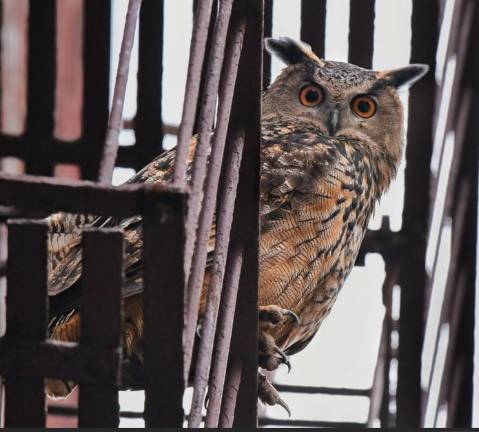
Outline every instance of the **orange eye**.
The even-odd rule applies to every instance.
[[[362,118],[370,118],[376,114],[377,108],[377,104],[373,98],[369,96],[365,95],[361,95],[356,97],[352,100],[351,107],[355,114]]]
[[[313,107],[319,105],[323,99],[323,95],[322,91],[319,87],[312,85],[307,85],[300,90],[299,97],[300,102],[305,106],[309,107]]]

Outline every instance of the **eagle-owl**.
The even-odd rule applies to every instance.
[[[285,62],[286,67],[264,94],[262,104],[261,180],[260,213],[261,220],[259,314],[260,328],[258,365],[271,371],[284,363],[289,366],[288,356],[302,350],[310,341],[331,309],[344,282],[352,268],[369,221],[377,201],[386,190],[395,176],[402,154],[404,137],[402,104],[397,89],[413,83],[427,72],[427,65],[411,65],[395,70],[376,72],[346,63],[320,60],[306,44],[285,38],[266,40],[266,48]],[[141,340],[143,328],[141,293],[142,289],[142,269],[141,260],[142,234],[140,217],[119,220],[59,214],[49,217],[51,229],[50,288],[53,315],[50,326],[51,337],[63,340],[77,340],[79,331],[77,308],[81,298],[81,256],[79,227],[84,226],[121,226],[125,231],[125,322],[123,339],[127,355],[141,359]],[[173,172],[174,154],[174,150],[162,154],[131,179],[130,183],[170,181]],[[261,373],[259,379],[259,396],[266,403],[286,406],[270,383]],[[60,396],[70,391],[71,383],[49,380],[49,392]],[[63,247],[54,247],[56,238],[72,228]],[[190,164],[194,155],[196,140],[192,139]],[[206,299],[203,294],[200,310],[200,316]]]

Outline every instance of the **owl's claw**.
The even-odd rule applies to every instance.
[[[286,365],[288,369],[288,374],[291,370],[291,364],[288,357],[279,347],[275,346],[274,350],[275,350],[276,353],[278,353],[282,361],[282,363]]]
[[[281,406],[285,409],[289,417],[291,417],[291,411],[289,407],[285,401],[279,397],[278,398],[276,403]]]
[[[258,396],[262,402],[270,406],[279,405],[285,409],[289,417],[291,417],[291,411],[289,407],[285,401],[281,398],[271,382],[269,381],[265,375],[258,371]]]
[[[277,368],[282,364],[286,365],[289,373],[291,369],[291,365],[288,357],[277,344],[273,335],[275,329],[279,329],[284,325],[288,325],[292,321],[294,325],[298,325],[300,321],[299,317],[293,311],[282,308],[276,305],[270,305],[266,306],[260,306],[259,311],[259,339],[258,343],[259,351],[258,363],[261,368],[272,371]]]
[[[291,318],[295,323],[297,326],[300,325],[301,322],[300,319],[297,314],[290,310],[286,310],[285,314]]]
[[[287,319],[291,319],[295,325],[300,325],[300,319],[296,313],[290,310],[281,308],[281,307],[274,305],[269,305],[267,306],[259,306],[259,315],[260,327],[274,327],[280,324],[284,324]]]

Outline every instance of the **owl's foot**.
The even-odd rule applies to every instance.
[[[300,320],[296,313],[290,310],[282,308],[276,305],[269,305],[267,306],[259,306],[259,323],[260,329],[271,329],[288,321],[292,321],[299,326]]]
[[[261,368],[268,370],[274,370],[284,363],[288,368],[288,373],[291,368],[289,360],[285,353],[278,347],[274,338],[270,332],[275,328],[291,321],[297,325],[300,321],[297,315],[293,312],[289,310],[283,309],[275,305],[270,305],[266,306],[260,306],[259,311],[259,330],[258,351],[259,349],[258,363]]]
[[[261,401],[266,404],[271,406],[278,405],[282,406],[286,411],[291,418],[291,412],[289,407],[285,401],[281,399],[278,392],[273,385],[267,378],[267,377],[260,372],[258,372],[258,396]]]

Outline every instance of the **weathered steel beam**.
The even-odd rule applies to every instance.
[[[53,212],[58,211],[109,216],[129,216],[141,214],[143,207],[145,193],[151,191],[158,195],[182,194],[182,190],[170,185],[152,185],[132,184],[119,187],[103,186],[87,181],[73,181],[32,176],[24,176],[0,175],[0,204],[10,206],[25,210]]]
[[[6,340],[11,341],[40,342],[46,339],[47,333],[48,305],[47,290],[47,227],[45,223],[25,220],[18,220],[9,224],[8,235],[8,262],[6,307],[7,311]],[[5,427],[45,427],[46,409],[43,377],[26,377],[14,376],[7,374],[5,378]]]
[[[184,295],[185,273],[183,255],[184,251],[186,195],[171,195],[160,200],[154,193],[148,193],[142,216],[143,220],[144,245],[143,250],[144,282],[143,305],[144,315],[144,334],[145,422],[147,427],[181,427],[184,419],[183,406],[183,394],[185,385],[184,372],[183,340],[184,320]]]
[[[81,320],[80,343],[82,347],[106,350],[116,350],[120,353],[121,339],[122,319],[121,315],[123,278],[123,234],[121,229],[102,229],[84,230],[82,237],[83,250],[82,257],[82,283],[84,295],[81,308]],[[97,379],[94,383],[80,381],[79,412],[79,427],[117,427],[119,422],[119,411],[118,390],[121,356],[113,356],[107,364],[98,363],[92,366],[99,369],[107,368],[117,379],[113,382],[103,382]]]

